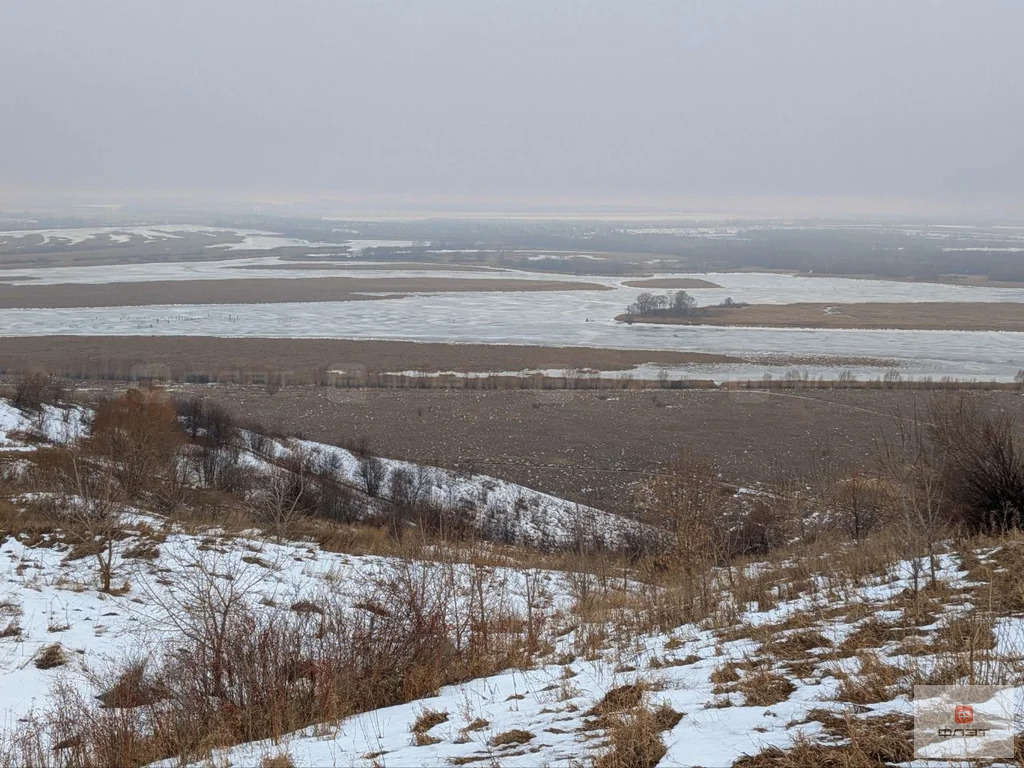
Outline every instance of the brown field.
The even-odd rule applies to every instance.
[[[291,380],[311,382],[317,369],[362,369],[370,371],[443,371],[476,372],[546,369],[593,368],[601,370],[626,370],[643,363],[667,364],[739,362],[738,358],[698,353],[570,347],[561,348],[520,345],[483,345],[323,339],[253,339],[201,337],[108,337],[48,336],[44,337],[0,337],[0,367],[7,372],[40,369],[63,375],[96,378],[119,378],[129,375],[135,366],[158,366],[172,378],[183,378],[189,371],[211,375],[234,371],[285,371]]]
[[[303,271],[308,270],[327,271],[331,270],[350,271],[379,271],[402,270],[437,271],[469,271],[502,272],[509,271],[504,269],[473,264],[426,262],[395,262],[365,263],[347,263],[331,261],[322,261],[314,263],[271,264],[233,265],[227,268],[235,270],[255,270],[259,271],[272,270]]]
[[[839,467],[872,466],[877,456],[876,439],[894,426],[897,412],[909,415],[928,402],[929,394],[909,391],[734,392],[716,391],[525,391],[349,390],[320,387],[286,387],[271,396],[260,386],[174,386],[170,390],[178,395],[197,393],[221,402],[239,415],[284,432],[300,432],[310,439],[343,444],[365,436],[379,454],[494,475],[584,503],[627,511],[637,483],[655,475],[683,450],[697,451],[719,463],[724,480],[741,485],[796,476],[828,454]],[[1010,391],[968,394],[1019,418],[1024,418],[1024,398]]]
[[[421,292],[561,291],[572,290],[611,290],[604,285],[582,282],[541,280],[450,278],[367,278],[327,277],[326,278],[193,280],[95,284],[72,284],[16,286],[0,285],[0,308],[45,308],[131,306],[158,304],[231,304],[377,300],[384,297],[363,295],[367,293],[387,293],[398,295]]]
[[[681,324],[852,329],[894,329],[905,330],[1024,331],[1024,303],[924,302],[896,303],[876,302],[844,304],[807,303],[751,305],[743,307],[711,307],[698,318],[659,316],[632,320],[636,322],[666,324]],[[625,314],[615,319],[626,320]]]
[[[655,278],[651,279],[624,281],[623,285],[634,287],[644,287],[674,289],[709,288],[720,288],[721,286],[712,282],[701,279],[693,278]]]

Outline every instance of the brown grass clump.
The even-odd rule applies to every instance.
[[[716,667],[711,673],[709,678],[712,683],[719,684],[724,684],[738,682],[740,679],[737,662],[731,661],[723,665]]]
[[[682,658],[664,658],[660,659],[655,657],[650,660],[649,665],[652,669],[658,669],[670,667],[688,666],[700,661],[702,657],[692,654]]]
[[[38,669],[45,670],[55,668],[66,664],[68,660],[66,655],[60,643],[54,643],[41,650],[34,663]]]
[[[660,734],[666,721],[641,705],[628,713],[617,715],[610,719],[607,728],[609,739],[609,750],[597,758],[594,768],[654,768],[661,760],[667,751],[661,739]]]
[[[898,630],[895,625],[882,621],[875,617],[871,617],[859,625],[838,647],[839,652],[844,656],[853,655],[860,651],[867,649],[876,649],[888,643],[896,640],[904,633]]]
[[[265,757],[260,763],[260,768],[295,768],[295,764],[287,753],[279,753],[278,755]]]
[[[734,768],[877,768],[884,765],[907,762],[913,758],[913,743],[910,730],[912,724],[909,717],[901,715],[888,715],[880,718],[860,719],[817,710],[811,714],[811,719],[822,723],[830,736],[843,740],[842,744],[834,746],[815,743],[802,736],[796,738],[789,749],[770,747],[755,755],[742,757],[733,764]]]
[[[639,707],[643,699],[646,689],[642,683],[635,683],[610,689],[596,705],[586,712],[586,716],[601,716],[633,709]]]
[[[492,746],[500,746],[520,744],[526,743],[535,738],[535,734],[522,729],[513,729],[497,735],[491,739]]]
[[[165,686],[159,682],[150,679],[146,674],[146,662],[138,662],[130,665],[122,672],[115,685],[97,697],[104,707],[126,709],[141,706],[147,706],[165,698],[169,695]]]
[[[22,631],[20,625],[16,619],[11,619],[0,631],[0,639],[20,636]]]
[[[794,685],[786,678],[776,673],[767,671],[757,671],[743,677],[737,687],[744,694],[745,704],[749,706],[770,706],[786,700],[795,689]]]
[[[481,718],[476,718],[465,726],[462,730],[469,732],[482,730],[490,725],[488,720]]]
[[[779,638],[774,638],[763,645],[763,651],[782,659],[794,659],[803,657],[812,649],[832,646],[833,642],[817,631],[808,629]]]
[[[866,652],[859,656],[860,669],[858,673],[852,675],[837,671],[836,675],[841,681],[837,695],[838,700],[862,705],[891,700],[905,684],[905,670],[881,660],[877,654]]]
[[[655,721],[660,731],[672,730],[682,719],[684,715],[676,710],[666,703],[662,703],[653,713]]]
[[[975,614],[954,619],[939,629],[936,633],[933,642],[933,648],[935,652],[946,651],[955,653],[960,652],[974,652],[994,649],[997,643],[991,619],[987,619]]]
[[[446,711],[440,711],[427,708],[420,713],[410,730],[414,733],[424,733],[437,725],[448,721],[450,714]]]

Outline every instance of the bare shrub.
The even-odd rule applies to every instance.
[[[36,470],[39,486],[50,490],[53,495],[39,504],[46,513],[60,525],[66,537],[72,542],[74,549],[71,556],[94,558],[99,572],[101,591],[110,592],[117,556],[115,544],[124,534],[121,516],[124,506],[123,488],[108,465],[88,456],[83,449],[76,447],[51,449],[38,455]]]
[[[137,498],[158,479],[178,478],[177,465],[178,450],[185,439],[172,404],[161,396],[132,389],[121,397],[101,403],[97,406],[88,443],[89,450],[108,466],[128,498]]]
[[[387,473],[387,467],[381,458],[374,455],[366,455],[360,462],[358,473],[363,485],[364,491],[370,496],[375,498],[380,496]]]
[[[14,405],[25,410],[40,412],[45,402],[47,390],[51,384],[49,375],[38,372],[32,372],[21,377],[15,382],[12,399]]]
[[[954,398],[937,398],[932,403],[928,414],[933,426],[931,433],[941,457],[944,488],[956,505],[956,522],[970,531],[1001,532],[1024,526],[1024,456],[1019,449],[1014,433],[1014,422],[1008,414],[983,412],[972,400],[962,394]]]

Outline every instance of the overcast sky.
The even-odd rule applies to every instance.
[[[1004,0],[464,0],[0,0],[0,184],[6,192],[49,190],[176,191],[248,197],[340,195],[473,198],[622,199],[819,196],[1011,203],[1024,200],[1024,1]]]

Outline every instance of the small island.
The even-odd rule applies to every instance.
[[[717,305],[698,306],[693,298],[684,291],[661,295],[642,293],[616,320],[628,323],[703,325],[744,327],[898,330],[1001,331],[1024,332],[1024,302],[875,302],[828,304],[824,303],[764,304],[746,304],[728,299]]]
[[[698,306],[696,299],[684,290],[660,294],[646,292],[639,294],[634,302],[626,307],[626,312],[617,316],[616,320],[626,322],[696,324],[704,323],[715,310],[725,308],[731,309],[747,306],[728,297],[720,304],[714,305]]]
[[[718,284],[699,278],[688,278],[671,277],[667,278],[652,278],[624,281],[623,286],[634,287],[676,289],[691,289],[714,288],[722,288]]]

